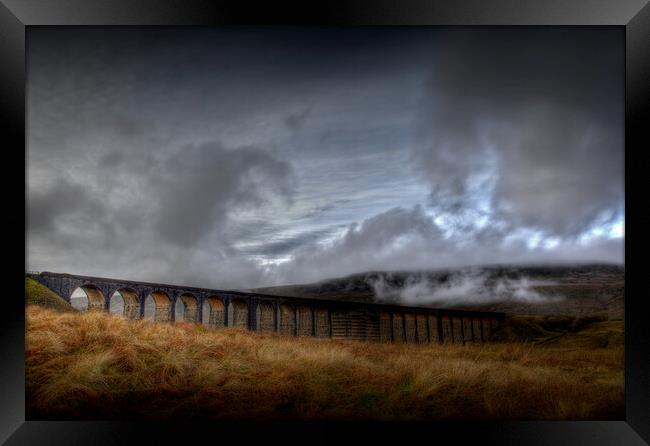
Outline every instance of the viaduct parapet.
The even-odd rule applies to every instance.
[[[431,342],[472,343],[487,342],[496,325],[506,317],[504,313],[455,310],[370,303],[362,303],[293,297],[132,281],[49,272],[33,273],[29,271],[26,275],[47,287],[69,302],[74,291],[80,288],[87,294],[89,311],[109,311],[112,298],[118,293],[124,299],[123,316],[132,319],[144,319],[146,299],[151,296],[154,307],[154,320],[161,322],[174,322],[176,318],[175,306],[182,305],[182,319],[187,322],[203,323],[212,328],[229,327],[243,327],[254,331],[283,333],[295,336],[392,342],[427,343]]]

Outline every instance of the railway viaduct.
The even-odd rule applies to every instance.
[[[175,305],[182,303],[182,317],[185,322],[204,323],[212,328],[229,327],[242,327],[261,332],[278,332],[296,336],[374,341],[419,343],[442,342],[458,343],[476,342],[487,342],[495,326],[506,317],[503,313],[454,310],[369,303],[361,303],[292,297],[132,281],[47,272],[33,273],[29,272],[25,275],[44,285],[69,302],[74,291],[80,288],[87,294],[89,311],[109,311],[111,299],[119,292],[124,302],[123,316],[132,319],[144,318],[145,312],[145,301],[150,295],[155,306],[154,321],[173,322],[175,318]]]

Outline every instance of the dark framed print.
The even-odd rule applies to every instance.
[[[642,156],[650,145],[647,95],[650,84],[650,8],[647,1],[490,1],[208,2],[200,0],[0,0],[1,105],[5,140],[5,187],[12,198],[5,221],[9,230],[24,224],[25,242],[9,236],[25,268],[8,261],[2,332],[0,439],[8,444],[105,444],[207,441],[332,443],[337,441],[530,444],[648,444],[650,440],[650,308],[643,293],[644,259]]]

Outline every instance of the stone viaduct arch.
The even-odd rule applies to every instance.
[[[188,292],[186,292],[181,294],[176,298],[174,308],[174,320],[194,323],[199,321],[199,298],[193,294]]]
[[[279,306],[280,319],[279,328],[280,333],[295,335],[296,327],[296,321],[295,308],[291,305],[284,303]]]
[[[144,316],[148,319],[150,318],[157,322],[167,322],[172,320],[173,314],[172,307],[173,300],[172,296],[163,290],[155,289],[148,293],[144,301]]]
[[[46,286],[69,302],[74,291],[80,288],[88,298],[87,310],[118,313],[130,319],[142,319],[146,315],[157,322],[184,321],[190,323],[201,323],[210,328],[239,327],[262,332],[277,332],[285,335],[405,343],[472,343],[489,342],[494,329],[505,317],[504,313],[481,312],[321,300],[202,288],[43,272],[26,275]],[[117,308],[121,296],[122,306]]]
[[[276,316],[276,308],[271,302],[267,301],[261,301],[258,305],[256,311],[256,330],[263,332],[272,332],[277,331]]]
[[[249,325],[249,306],[246,301],[240,298],[236,298],[230,300],[228,307],[228,326],[233,327],[238,327],[247,328]]]
[[[141,307],[140,297],[135,289],[127,287],[122,287],[112,292],[109,297],[109,309],[115,304],[119,295],[121,302],[121,311],[117,313],[122,315],[130,319],[136,319],[140,318],[140,305]],[[115,306],[119,309],[119,306]]]
[[[221,328],[226,326],[226,315],[227,317],[225,302],[219,296],[211,295],[204,299],[202,307],[203,315],[202,323],[210,328]]]
[[[79,286],[75,288],[70,292],[70,296],[68,301],[71,301],[73,295],[77,290],[81,290],[86,296],[86,300],[85,309],[89,311],[102,311],[106,308],[107,302],[105,295],[100,288],[96,286],[91,283],[87,283]]]

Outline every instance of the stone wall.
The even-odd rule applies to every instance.
[[[380,341],[380,317],[378,312],[356,311],[336,311],[332,313],[332,337],[339,339],[350,339],[366,341]]]

